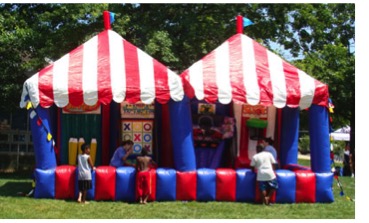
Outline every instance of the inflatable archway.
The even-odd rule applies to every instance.
[[[78,142],[82,136],[86,142],[96,140],[95,162],[97,169],[93,173],[93,187],[88,193],[89,199],[135,202],[135,169],[131,167],[114,167],[108,166],[110,156],[122,138],[132,137],[138,153],[144,145],[152,149],[152,154],[159,164],[159,168],[151,170],[153,191],[149,199],[159,201],[182,200],[260,202],[255,173],[250,171],[248,164],[255,144],[253,136],[271,136],[276,140],[282,169],[276,171],[280,187],[272,200],[279,203],[310,202],[333,202],[332,188],[333,175],[330,171],[328,121],[326,105],[328,98],[328,87],[285,62],[246,36],[238,33],[184,72],[179,76],[125,40],[112,30],[107,29],[31,77],[24,84],[20,105],[29,110],[36,163],[35,175],[36,179],[35,198],[77,199],[76,166],[69,151],[78,151]],[[299,110],[309,108],[312,169],[297,166],[297,146],[299,123]],[[216,141],[206,142],[197,138],[195,125],[208,125]],[[73,133],[73,122],[83,127]],[[229,130],[217,132],[215,128],[220,126]],[[71,137],[77,139],[77,145],[68,142]],[[202,157],[212,157],[210,161]]]

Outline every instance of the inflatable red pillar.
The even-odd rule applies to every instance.
[[[243,18],[240,14],[239,16],[238,14],[236,24],[236,29],[237,33],[243,33]]]
[[[111,29],[110,22],[110,12],[108,11],[104,11],[103,14],[104,24],[104,28],[107,29]]]

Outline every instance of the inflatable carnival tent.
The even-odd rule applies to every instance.
[[[242,195],[245,191],[239,191],[238,187],[241,183],[241,176],[250,174],[249,170],[252,157],[256,152],[256,146],[263,138],[268,137],[272,138],[278,155],[278,160],[280,168],[277,172],[280,188],[276,192],[276,202],[326,202],[334,201],[331,188],[333,177],[330,166],[329,153],[330,144],[329,140],[328,101],[328,86],[320,82],[283,60],[278,56],[247,36],[243,35],[242,16],[237,16],[237,33],[207,55],[184,71],[181,75],[184,85],[184,90],[189,99],[191,118],[188,122],[193,122],[193,137],[197,166],[211,168],[215,165],[227,165],[236,168],[236,201],[249,198],[254,199],[254,194]],[[311,160],[311,169],[297,165],[298,157],[299,115],[301,109],[307,109],[309,113],[309,125]],[[204,119],[209,119],[209,124],[214,131],[208,135],[210,143],[204,143],[204,131],[198,131],[198,126],[201,126]],[[172,130],[180,134],[181,129],[172,124]],[[223,170],[224,174],[233,175],[234,170]],[[234,123],[233,131],[229,127],[230,123]],[[251,188],[249,184],[243,188]]]
[[[20,107],[28,108],[33,141],[36,167],[35,171],[36,183],[35,196],[39,197],[63,199],[74,199],[77,193],[76,168],[76,157],[83,142],[91,143],[91,157],[97,168],[93,175],[94,179],[94,189],[89,192],[90,199],[103,200],[135,200],[134,191],[127,194],[125,190],[134,189],[134,180],[127,189],[121,188],[115,192],[115,188],[124,183],[119,177],[123,176],[131,180],[135,171],[133,167],[127,167],[120,170],[108,166],[112,155],[122,140],[131,139],[134,143],[134,153],[130,159],[135,162],[135,156],[141,152],[142,148],[146,148],[156,161],[159,153],[172,155],[164,150],[170,139],[164,141],[160,139],[170,137],[168,109],[165,105],[169,100],[176,101],[182,100],[184,95],[181,79],[178,75],[110,29],[109,12],[104,12],[105,30],[35,74],[25,81],[21,98]],[[161,158],[163,163],[171,163],[165,160],[167,155]],[[108,184],[105,180],[112,180]]]
[[[328,120],[326,105],[328,97],[328,87],[282,60],[240,32],[185,71],[179,76],[110,29],[109,12],[104,11],[105,30],[31,77],[24,83],[20,106],[28,109],[32,134],[36,164],[35,175],[36,181],[35,198],[76,199],[78,194],[76,158],[83,141],[91,144],[91,156],[97,168],[92,175],[93,188],[88,191],[88,199],[136,202],[136,169],[129,166],[115,168],[109,165],[109,160],[121,140],[130,139],[134,142],[134,153],[130,158],[132,163],[144,147],[159,165],[151,170],[151,193],[149,201],[170,201],[179,200],[261,202],[255,175],[250,169],[249,163],[257,141],[264,136],[270,136],[275,140],[281,169],[277,170],[279,188],[271,201],[279,203],[310,202],[333,202],[332,187],[333,175],[330,171]],[[309,109],[311,148],[311,169],[297,165],[297,146],[300,109]]]

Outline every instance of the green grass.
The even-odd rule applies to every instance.
[[[310,160],[300,159],[298,161],[299,166],[300,165],[310,167]]]
[[[184,202],[180,201],[170,202],[153,202],[146,205],[140,205],[135,203],[131,203],[107,201],[91,201],[89,204],[83,205],[71,200],[39,199],[18,196],[16,192],[28,192],[31,187],[31,181],[28,174],[10,174],[0,173],[0,219],[355,219],[355,202],[348,200],[346,196],[355,199],[355,179],[348,177],[338,177],[341,183],[345,192],[345,196],[340,196],[340,189],[337,184],[337,180],[334,180],[333,187],[335,201],[332,203],[305,203],[283,204],[275,204],[271,206],[263,206],[259,204],[232,202]]]
[[[298,162],[299,165],[310,167],[310,160],[304,159],[299,159]],[[343,163],[336,162],[334,165],[334,166],[338,166],[342,168],[343,167]]]

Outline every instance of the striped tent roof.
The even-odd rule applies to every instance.
[[[195,97],[200,100],[204,100],[210,103],[218,101],[223,104],[229,104],[232,100],[236,103],[246,103],[251,105],[255,105],[259,104],[267,106],[273,105],[279,109],[286,106],[293,107],[308,108],[312,104],[326,106],[328,101],[328,86],[320,82],[283,60],[278,56],[247,36],[240,33],[238,33],[227,40],[217,48],[183,72],[181,76],[184,83],[184,91],[190,98]]]
[[[70,104],[76,106],[85,104],[91,106],[98,103],[107,104],[113,100],[118,103],[125,101],[132,103],[140,101],[146,104],[152,103],[155,99],[160,103],[165,103],[170,99],[177,101],[182,100],[184,95],[181,78],[176,74],[165,66],[157,61],[141,50],[124,39],[118,34],[111,30],[105,30],[85,43],[43,69],[25,81],[21,98],[20,106],[25,107],[28,100],[30,100],[35,108],[39,105],[46,108],[54,104],[59,107],[64,107]]]

